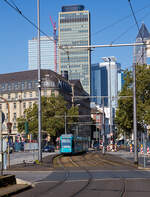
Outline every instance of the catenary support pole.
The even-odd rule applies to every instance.
[[[103,146],[102,153],[105,154],[105,118],[104,105],[104,98],[102,99],[103,113],[102,125],[102,129],[103,141]]]
[[[66,115],[66,111],[65,113],[65,134],[67,134],[67,124]]]
[[[133,64],[133,122],[134,138],[134,163],[138,165],[138,158],[137,143],[137,124],[136,109],[136,64]]]
[[[41,65],[40,50],[40,0],[37,0],[37,13],[38,29],[38,160],[41,161],[42,161],[42,157],[41,144],[41,74],[40,69],[41,71]]]
[[[109,63],[109,101],[110,115],[110,133],[113,138],[114,138],[114,135],[112,127],[112,99],[111,86],[112,85],[111,82],[111,58],[108,57]]]

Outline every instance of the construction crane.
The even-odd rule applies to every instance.
[[[54,71],[57,72],[57,43],[56,30],[57,30],[56,26],[56,22],[53,23],[52,17],[50,15],[50,20],[52,24],[53,28],[53,33],[54,47]]]

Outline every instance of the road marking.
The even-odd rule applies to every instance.
[[[117,178],[119,177],[115,178],[104,178],[96,179],[92,179],[92,181],[114,181],[115,180],[119,181],[123,178]],[[89,180],[87,179],[78,179],[74,180],[75,179],[71,180],[67,180],[65,181],[66,183],[73,182],[86,182]],[[48,180],[50,181],[44,181],[40,180],[42,181],[35,181],[34,184],[45,183],[55,183],[59,182],[59,180],[57,181]],[[133,180],[149,180],[150,182],[150,178],[125,178],[123,179],[127,181],[130,180],[130,181]]]
[[[35,174],[40,173],[53,173],[55,171],[11,171],[7,170],[3,172],[6,173],[4,172],[9,173],[37,173]]]
[[[64,173],[64,170],[56,170],[52,171],[54,170],[48,171],[11,171],[7,170],[3,172],[6,173],[37,173],[35,174],[40,173],[50,173],[48,174],[55,173]],[[92,170],[89,169],[89,172],[132,172],[130,171],[135,172],[142,172],[142,170],[145,172],[146,171],[150,172],[148,171],[150,170],[145,169],[145,171],[143,168],[141,171],[141,169],[133,170],[135,171],[131,170],[94,170],[90,169]],[[85,170],[78,170],[80,169],[76,170],[76,169],[74,170],[69,170],[70,173],[77,172],[77,173],[80,172],[85,172]]]

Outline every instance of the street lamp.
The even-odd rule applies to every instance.
[[[116,60],[117,59],[113,56],[109,56],[111,57],[103,57],[101,58],[105,61],[103,62],[108,62],[109,64],[109,78],[108,76],[109,84],[109,102],[110,116],[110,133],[113,137],[113,133],[112,124],[113,123],[112,116],[112,99],[111,84],[111,62],[115,62]]]

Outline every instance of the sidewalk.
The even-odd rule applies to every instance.
[[[138,169],[143,169],[150,170],[150,155],[146,154],[146,155],[139,153],[138,154],[138,160],[139,166],[138,164]],[[115,152],[110,151],[112,152],[106,152],[109,154],[115,155],[122,158],[132,162],[133,164],[134,162],[134,152],[131,152],[123,150],[120,150]],[[144,161],[145,163],[145,169],[144,166]],[[145,158],[145,162],[144,160]]]
[[[57,153],[55,154],[46,156],[45,158],[44,156],[41,163],[29,162],[28,161],[26,162],[13,165],[9,166],[11,167],[5,171],[7,172],[7,170],[10,171],[48,171],[53,169],[53,159],[58,155],[60,154]]]
[[[27,189],[29,189],[33,186],[32,185],[31,183],[20,179],[16,179],[15,176],[16,175],[8,175],[6,170],[4,170],[3,176],[0,176],[0,196],[10,196],[10,195],[18,193]],[[11,167],[7,170],[9,171],[48,171],[54,168],[52,162],[55,156],[59,155],[57,154],[54,155],[49,155],[45,157],[44,157],[42,162],[38,164],[34,163],[22,163],[9,166]]]

